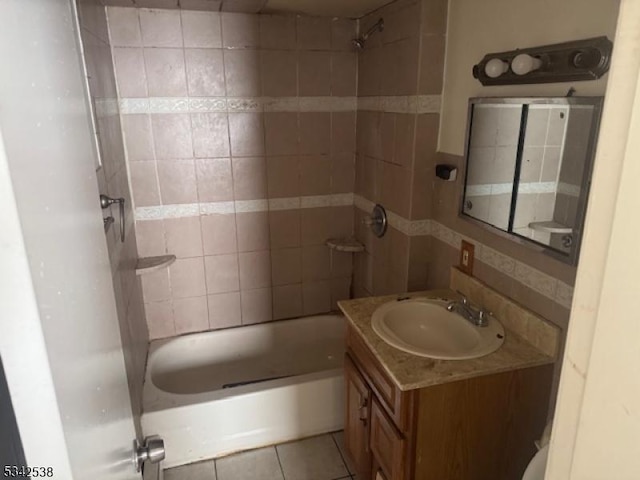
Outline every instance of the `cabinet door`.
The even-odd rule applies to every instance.
[[[369,447],[370,414],[371,404],[371,392],[361,375],[347,354],[345,358],[346,404],[345,437],[345,446],[347,453],[357,470],[358,477],[365,479],[369,478],[371,466],[371,455]]]
[[[377,400],[372,401],[371,420],[371,426],[370,443],[375,462],[390,480],[401,480],[406,478],[407,463],[406,461],[407,443],[383,410]]]

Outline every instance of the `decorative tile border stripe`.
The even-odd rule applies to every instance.
[[[499,183],[497,184],[487,184],[471,185],[467,186],[466,193],[469,197],[505,194],[510,194],[513,190],[513,183]],[[520,183],[518,187],[518,193],[527,194],[552,193],[558,192],[560,188],[560,184],[553,182],[529,182],[525,183]]]
[[[556,193],[558,186],[557,182],[530,182],[528,183],[520,183],[518,189],[518,193],[528,194],[549,193]]]
[[[297,209],[301,208],[301,202],[300,197],[293,197],[289,198],[281,198],[269,199],[268,201],[269,211],[275,211]]]
[[[566,308],[570,309],[573,295],[573,287],[532,267],[531,267],[469,237],[462,235],[457,232],[434,220],[425,220],[413,221],[405,219],[394,213],[387,211],[390,225],[408,235],[430,235],[456,249],[460,249],[462,239],[475,244],[475,254],[477,259]],[[354,206],[366,212],[370,212],[374,204],[361,196],[354,195]]]
[[[152,206],[146,207],[137,207],[135,210],[135,221],[148,220],[152,220],[174,218],[190,217],[199,215],[199,204],[180,204],[178,205]]]
[[[415,95],[409,96],[345,97],[256,97],[240,98],[218,97],[160,97],[138,98],[123,98],[119,100],[120,112],[125,115],[130,114],[194,113],[207,112],[233,113],[238,112],[334,112],[364,110],[397,113],[412,113],[416,114],[440,112],[441,95]]]
[[[432,224],[431,220],[416,220],[410,222],[409,227],[409,231],[408,236],[426,236],[432,234],[431,229]]]
[[[469,197],[485,196],[503,194],[507,193],[511,193],[513,188],[513,184],[506,184],[486,184],[468,185],[466,188],[465,195]]]
[[[461,241],[465,240],[474,244],[476,258],[491,267],[568,309],[572,306],[573,287],[530,266],[514,259],[490,247],[457,232],[434,220],[410,220],[388,210],[387,215],[390,226],[409,236],[425,236],[430,235],[456,249],[460,249]],[[136,207],[135,212],[136,221],[143,221],[196,216],[211,214],[230,214],[248,212],[259,212],[341,206],[353,206],[369,214],[375,204],[362,196],[349,193],[344,194],[252,200],[246,201],[234,201],[157,206],[149,207]]]
[[[439,113],[441,105],[441,95],[411,95],[409,96],[370,96],[357,98],[357,110],[377,111],[393,113],[406,113],[410,114]]]
[[[235,207],[235,202],[231,201],[222,202],[202,203],[198,204],[199,208],[199,215],[216,214],[234,214],[236,210]]]
[[[286,97],[282,98],[278,97],[270,98],[268,97],[260,99],[264,112],[330,112],[355,111],[357,106],[357,101],[356,97],[337,97],[326,96],[322,97]],[[234,99],[229,99],[231,103]]]
[[[119,104],[117,98],[96,98],[94,101],[94,107],[96,116],[100,118],[110,116],[114,116],[119,114]]]
[[[510,257],[472,238],[462,235],[438,222],[432,221],[432,235],[436,238],[459,250],[463,239],[474,244],[476,258],[486,264],[533,290],[570,310],[573,293],[573,287],[549,275]]]
[[[357,107],[357,97],[283,97],[279,98],[263,97],[239,98],[217,97],[151,97],[149,98],[124,98],[120,100],[119,105],[122,114],[138,114],[189,113],[216,112],[226,113],[243,112],[330,112],[355,111]]]
[[[121,98],[119,101],[119,106],[121,114],[142,114],[149,113],[149,98]]]
[[[575,197],[579,197],[581,193],[581,188],[579,185],[575,185],[564,182],[558,182],[557,192],[565,195]]]
[[[374,202],[372,202],[365,198],[359,195],[355,194],[354,197],[354,205],[361,210],[363,210],[367,212],[371,212],[371,211],[375,205]]]
[[[157,220],[171,218],[189,217],[212,214],[228,214],[252,212],[259,212],[327,207],[354,206],[354,194],[349,193],[345,194],[338,194],[318,196],[310,196],[254,200],[183,204],[143,207],[136,207],[135,212],[135,221]]]
[[[580,186],[570,184],[563,182],[529,182],[527,183],[520,183],[518,189],[518,193],[527,194],[552,193],[560,193],[568,196],[579,197],[581,190]],[[470,197],[493,195],[511,193],[513,189],[513,183],[501,183],[497,184],[487,184],[471,185],[467,186],[466,194]]]
[[[253,200],[239,201],[235,201],[235,212],[238,213],[259,212],[268,211],[269,207],[268,200],[265,199],[261,200]]]
[[[429,235],[431,231],[431,220],[422,220],[412,221],[404,218],[396,213],[386,210],[388,224],[392,227],[398,230],[408,236],[418,236]],[[361,210],[369,214],[376,204],[359,195],[354,195],[354,205]]]

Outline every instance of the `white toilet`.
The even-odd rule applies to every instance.
[[[530,462],[521,480],[543,480],[547,464],[549,444],[552,422],[550,421],[547,425],[539,442],[536,442],[539,449]]]

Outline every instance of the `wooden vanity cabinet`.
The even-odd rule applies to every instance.
[[[535,452],[534,441],[540,437],[545,425],[552,375],[552,364],[484,376],[402,392],[395,384],[358,334],[350,327],[347,333],[347,351],[345,359],[346,398],[345,446],[347,454],[357,470],[358,478],[376,480],[376,475],[385,480],[484,480],[491,479],[520,480],[527,464]]]
[[[407,441],[401,432],[399,432],[395,426],[385,413],[378,401],[374,398],[372,402],[371,419],[370,445],[372,453],[381,469],[390,479],[397,478],[407,478],[409,463]]]
[[[353,464],[363,478],[369,478],[369,473],[371,466],[371,453],[369,447],[369,438],[372,396],[371,391],[363,377],[348,356],[345,359],[346,405],[345,434],[345,448]]]

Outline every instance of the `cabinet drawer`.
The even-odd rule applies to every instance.
[[[413,392],[403,392],[397,387],[359,335],[350,327],[347,334],[347,348],[370,385],[384,408],[400,430],[404,432],[408,430],[411,420],[410,416],[413,408]]]
[[[376,461],[380,466],[385,475],[384,476],[390,480],[403,480],[405,477],[405,470],[407,462],[405,461],[406,449],[406,441],[387,416],[375,398],[372,404],[371,419],[370,446]]]

